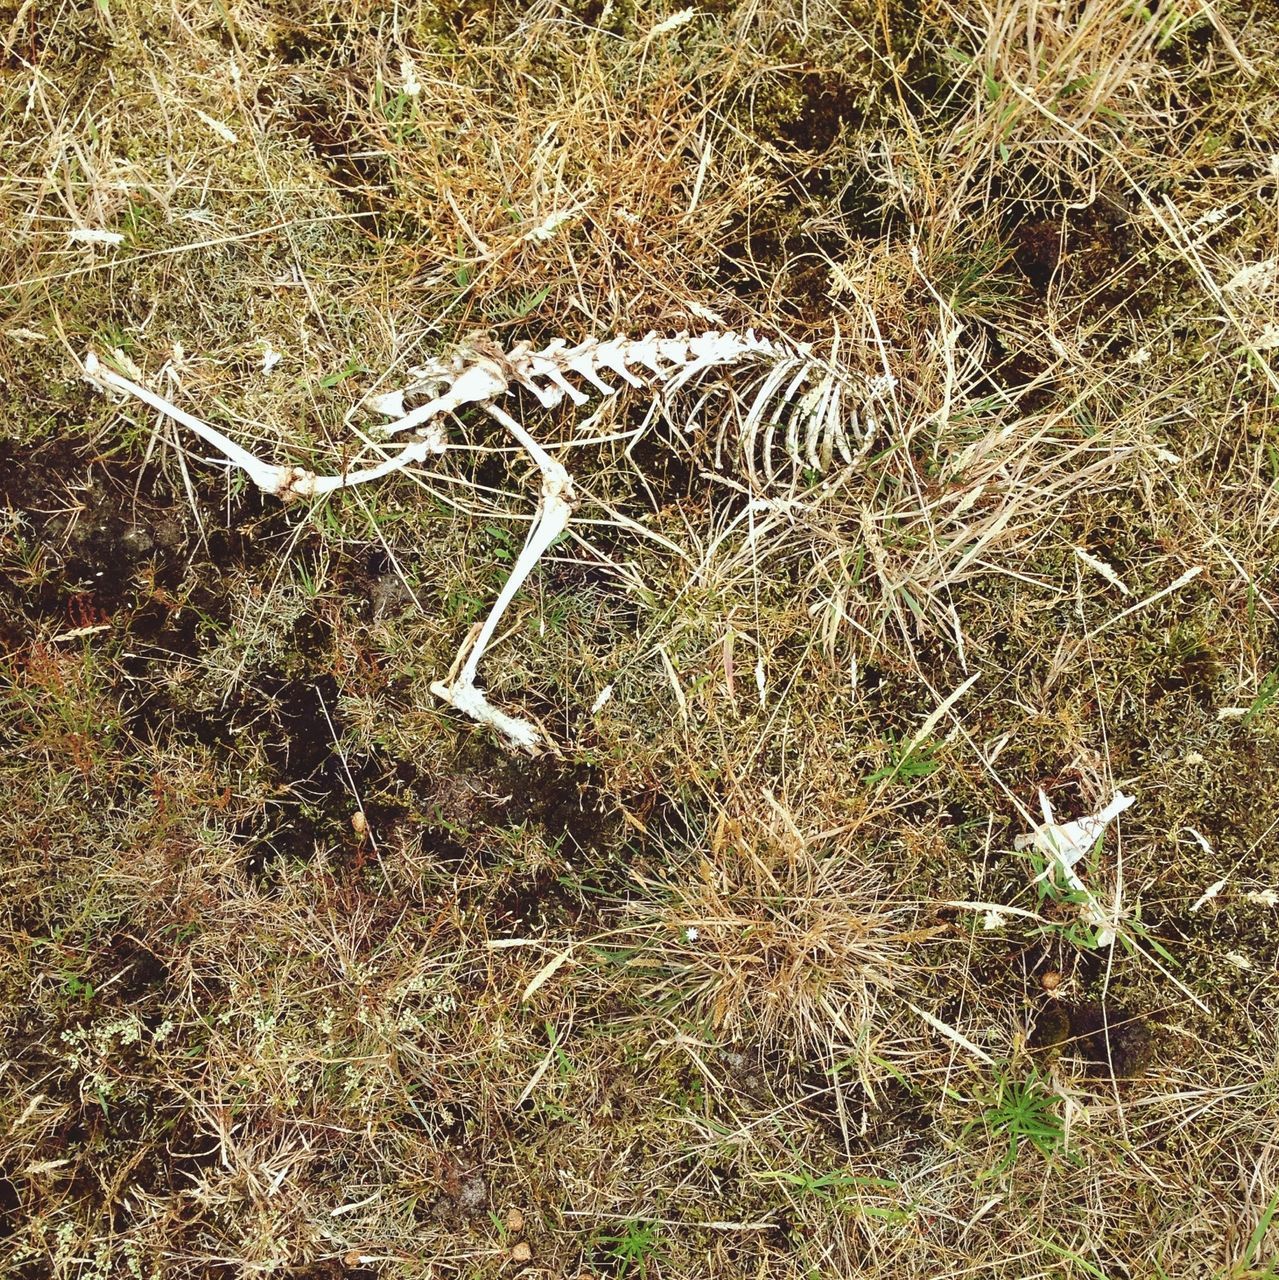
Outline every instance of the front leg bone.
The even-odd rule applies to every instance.
[[[318,475],[302,467],[270,464],[258,458],[214,427],[153,392],[103,365],[94,352],[88,351],[82,363],[84,376],[92,385],[130,395],[187,428],[210,444],[232,465],[244,471],[261,490],[286,502],[298,499],[321,496],[362,483],[367,483],[425,460],[428,456],[445,452],[447,444],[438,421],[422,424],[422,437],[374,465],[330,475]]]

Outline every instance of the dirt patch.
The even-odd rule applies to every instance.
[[[1049,999],[1042,1004],[1036,1014],[1030,1037],[1031,1047],[1039,1051],[1056,1052],[1079,1061],[1088,1075],[1128,1079],[1139,1076],[1151,1061],[1153,1042],[1146,1019],[1116,1006],[1094,1001],[1067,1002]]]
[[[387,214],[390,207],[386,193],[393,176],[388,167],[368,145],[357,124],[346,116],[335,101],[315,97],[291,105],[292,126],[297,135],[307,141],[343,202],[356,216],[356,224],[370,235],[381,236],[388,232]],[[333,86],[335,92],[368,95],[369,86],[339,82]]]

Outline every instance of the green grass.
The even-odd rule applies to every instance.
[[[1265,7],[857,4],[236,6],[117,0],[92,6],[31,6],[0,20],[0,799],[8,840],[0,881],[0,1272],[17,1277],[658,1277],[1273,1276],[1276,1239],[1275,813],[1279,809],[1274,188],[1279,31]],[[357,404],[478,330],[498,344],[749,325],[828,348],[837,322],[843,356],[868,375],[892,368],[902,411],[851,474],[800,477],[782,505],[752,507],[713,444],[741,382],[708,383],[690,446],[659,421],[631,455],[615,441],[650,409],[641,395],[592,404],[593,424],[512,398],[506,407],[565,460],[582,496],[573,525],[517,597],[482,673],[497,705],[538,719],[554,749],[516,759],[431,694],[519,555],[539,480],[493,429],[467,416],[439,464],[309,506],[265,500],[141,406],[94,392],[78,366],[90,347],[271,461],[339,468],[368,423]],[[1098,810],[1119,789],[1137,798],[1078,871],[1119,932],[1102,948],[1078,896],[1014,848],[1049,798],[1061,822]]]

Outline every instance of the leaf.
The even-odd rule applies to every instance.
[[[341,370],[326,375],[319,380],[318,387],[325,389],[332,389],[356,374],[366,373],[367,369],[355,358]]]

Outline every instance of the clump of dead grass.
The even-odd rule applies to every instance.
[[[662,904],[652,923],[652,958],[641,962],[658,968],[643,997],[668,1010],[687,1010],[731,1042],[745,1035],[762,1038],[777,1051],[829,1067],[855,1059],[860,1076],[868,1077],[888,1020],[880,1001],[921,961],[916,946],[928,937],[907,908],[892,901],[890,888],[871,872],[856,848],[807,839],[781,804],[771,795],[750,814],[718,817],[705,854],[695,865],[678,866],[676,876],[646,877],[630,914],[645,918]],[[642,936],[647,926],[634,924],[627,930]]]

